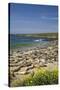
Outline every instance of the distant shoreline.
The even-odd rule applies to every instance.
[[[42,38],[52,40],[50,39],[55,40],[59,39],[58,38],[58,32],[54,32],[56,33],[39,33],[27,34],[8,34],[11,35],[21,36],[25,37],[23,36],[27,37],[38,38]]]
[[[58,40],[58,33],[57,32],[55,33],[47,33],[35,34],[8,34],[10,35],[14,35],[18,37],[23,37],[24,39],[24,37],[28,39],[29,38],[33,38],[37,40],[40,38],[40,39],[44,39],[48,40],[48,41],[47,45],[50,41]],[[24,48],[29,47],[27,48],[31,47],[38,46],[40,45],[41,47],[41,43],[39,42],[34,42],[30,43],[21,43],[13,44],[13,46],[10,45],[10,49],[16,48],[23,48],[26,47]],[[10,41],[10,43],[11,43],[11,42]],[[44,45],[43,44],[43,46],[44,46]],[[46,46],[46,45],[45,44],[45,46]],[[11,47],[12,47],[13,48],[11,48]]]

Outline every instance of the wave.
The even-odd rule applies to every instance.
[[[38,40],[34,40],[34,42],[39,42],[43,40],[41,39],[36,39]]]

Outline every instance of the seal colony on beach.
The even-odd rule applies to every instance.
[[[13,86],[15,85],[12,85],[13,81],[17,79],[22,79],[26,76],[25,75],[33,74],[33,76],[37,68],[42,68],[40,67],[45,68],[49,70],[53,70],[56,66],[58,69],[58,41],[57,40],[51,41],[50,41],[50,44],[46,47],[41,47],[43,48],[39,47],[34,47],[33,49],[33,46],[30,50],[30,48],[25,50],[24,52],[24,50],[20,50],[19,48],[19,50],[15,49],[16,50],[10,50],[10,54],[9,65],[10,72],[9,76],[11,85]]]

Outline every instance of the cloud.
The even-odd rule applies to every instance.
[[[57,17],[53,17],[41,16],[41,19],[50,20],[58,20],[58,18]]]

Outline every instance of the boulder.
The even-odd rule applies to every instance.
[[[41,58],[40,61],[44,64],[46,61],[44,58]]]
[[[20,71],[22,72],[17,72],[18,75],[24,75],[28,72],[24,71]]]
[[[26,66],[31,66],[32,62],[31,64],[31,61],[27,60],[29,61],[26,61]]]

